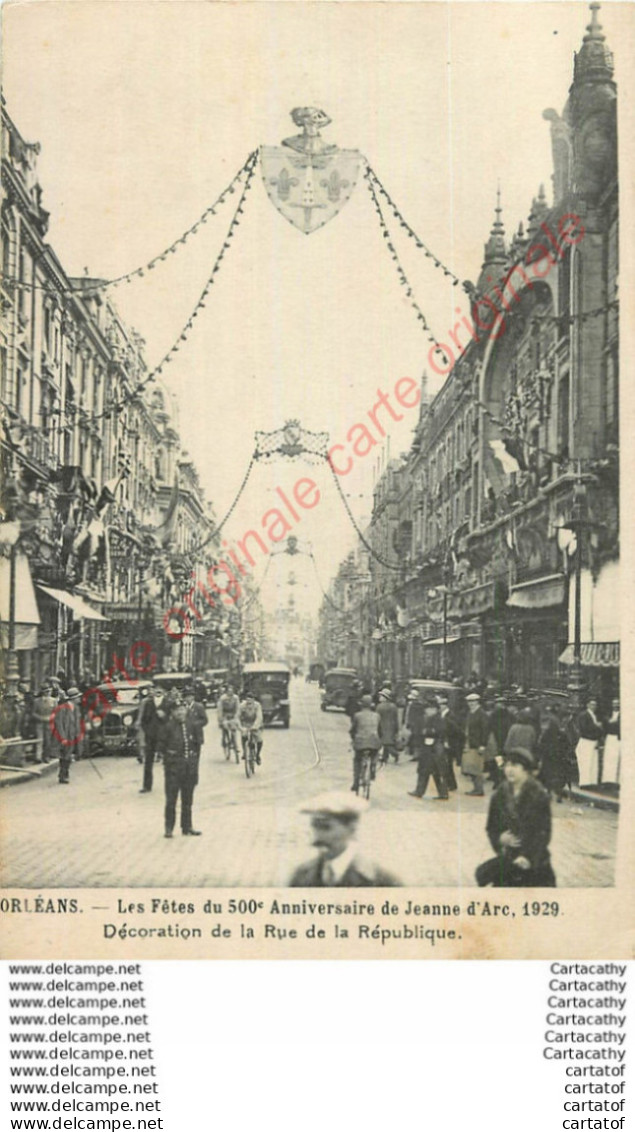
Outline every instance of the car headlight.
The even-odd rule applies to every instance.
[[[123,724],[127,727],[131,726],[133,722],[133,716],[129,714],[123,716],[123,721],[122,719]]]
[[[102,719],[100,717],[96,717],[92,719],[92,727],[96,729],[100,727],[102,723]]]

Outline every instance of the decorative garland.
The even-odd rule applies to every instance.
[[[225,256],[236,229],[240,223],[238,216],[244,212],[243,204],[251,186],[258,155],[256,151],[249,158],[245,168],[247,174],[239,200],[220,250],[215,260],[210,274],[192,312],[186,321],[178,336],[161,360],[131,391],[99,413],[88,414],[79,407],[64,410],[67,416],[74,416],[77,412],[85,414],[81,423],[91,423],[102,418],[109,419],[137,397],[152,382],[156,380],[180,349],[181,343],[187,340],[200,311],[205,307],[208,295],[215,282],[215,277]],[[65,431],[67,424],[61,424],[44,431],[48,433]]]
[[[449,361],[442,347],[431,331],[425,315],[414,297],[414,293],[403,268],[394,244],[387,224],[372,180],[367,171],[366,180],[373,203],[378,216],[380,228],[383,236],[387,243],[387,247],[393,261],[401,286],[405,287],[407,296],[425,335],[430,343],[441,356],[443,363],[448,365]]]

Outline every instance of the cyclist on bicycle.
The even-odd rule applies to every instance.
[[[224,729],[234,732],[238,730],[239,724],[238,717],[240,701],[238,696],[231,685],[223,685],[222,693],[219,699],[217,713],[219,725],[222,733]]]
[[[259,766],[261,762],[260,754],[263,744],[262,732],[264,727],[264,722],[261,704],[256,700],[252,691],[246,691],[244,700],[240,704],[238,716],[242,739],[243,751],[243,758],[245,757],[247,741],[250,732],[254,733],[257,746],[256,761]]]
[[[377,759],[379,750],[382,744],[379,733],[380,723],[380,715],[372,708],[372,697],[368,694],[364,694],[361,698],[359,711],[354,714],[350,730],[354,750],[353,773],[353,783],[351,790],[358,792],[363,759],[368,755],[371,760],[371,779],[375,777]]]

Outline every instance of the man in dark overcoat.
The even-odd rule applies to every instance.
[[[208,716],[204,705],[196,699],[194,689],[190,688],[185,693],[185,697],[187,720],[198,748],[199,756],[204,740],[204,730],[208,723]]]
[[[418,758],[417,785],[411,796],[423,799],[431,776],[434,780],[439,800],[448,800],[447,771],[444,744],[444,727],[440,716],[437,701],[430,697],[423,701],[424,714],[420,731],[416,739],[415,748]]]
[[[539,766],[539,777],[547,791],[556,795],[557,802],[562,802],[564,788],[569,782],[571,775],[571,765],[569,744],[566,736],[559,725],[557,713],[548,705],[543,708],[536,750],[537,761]]]
[[[176,806],[179,795],[181,796],[181,831],[184,836],[199,836],[200,832],[192,827],[192,807],[194,790],[198,782],[200,747],[197,730],[188,720],[186,706],[181,700],[176,700],[162,737],[162,745],[165,780],[165,838],[172,838],[176,815]]]
[[[162,734],[168,719],[168,712],[163,694],[158,688],[154,687],[150,691],[148,697],[143,700],[140,706],[139,726],[143,733],[143,759],[144,767],[142,788],[139,793],[147,793],[152,791],[153,781],[153,766],[157,752],[160,748]]]
[[[449,698],[445,693],[441,693],[437,697],[443,730],[443,740],[446,763],[446,780],[449,791],[454,791],[458,789],[454,767],[460,765],[465,739],[464,731],[454,710],[450,707]]]

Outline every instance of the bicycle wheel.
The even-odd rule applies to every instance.
[[[231,745],[233,749],[235,757],[235,762],[238,764],[240,760],[239,750],[235,730],[232,730],[231,735]]]
[[[230,745],[230,741],[227,730],[224,726],[222,732],[222,744],[225,755],[227,761],[230,757],[231,750]]]
[[[371,756],[365,755],[363,762],[360,777],[360,792],[365,799],[369,799],[371,786]]]
[[[251,771],[252,775],[255,773],[255,769],[257,764],[257,749],[256,740],[253,736],[250,741],[250,749]]]
[[[245,745],[244,744],[243,751],[244,767],[246,776],[249,780],[253,772],[253,769],[251,759],[250,742],[249,739]]]

